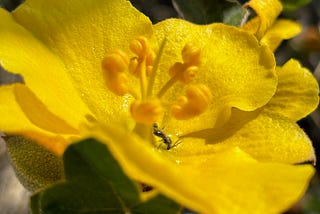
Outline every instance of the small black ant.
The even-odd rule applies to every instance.
[[[169,150],[174,147],[178,145],[176,141],[176,143],[172,145],[172,141],[170,137],[165,134],[164,132],[159,129],[157,123],[154,123],[153,126],[153,133],[154,135],[159,137],[162,138],[163,142],[163,143],[167,145],[167,150]]]

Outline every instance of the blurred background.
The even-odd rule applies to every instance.
[[[283,42],[276,52],[276,58],[278,66],[284,64],[288,59],[293,58],[297,59],[314,74],[319,83],[320,81],[320,0],[282,0],[285,6],[283,11],[281,17],[287,18],[298,21],[303,27],[303,32],[293,39]],[[142,12],[149,16],[154,24],[166,18],[173,17],[184,18],[196,23],[203,24],[213,22],[225,22],[237,25],[239,23],[226,20],[223,13],[215,13],[215,11],[228,11],[228,14],[233,14],[235,7],[238,12],[238,6],[234,7],[236,0],[231,0],[230,5],[226,4],[226,0],[131,0],[132,4]],[[29,194],[18,181],[11,166],[10,165],[4,142],[0,140],[0,214],[25,214],[30,213],[28,209],[28,200]],[[308,190],[304,197],[298,203],[284,214],[320,214],[320,164],[316,165],[317,173],[312,181]],[[303,128],[313,142],[318,160],[320,160],[320,110],[319,107],[311,115],[299,121],[299,125]],[[0,84],[7,84],[18,81],[21,82],[22,78],[18,75],[8,73],[0,67]],[[21,0],[0,0],[0,7],[10,11],[14,10],[21,2]],[[240,15],[245,17],[247,10],[240,13],[234,13],[233,17]],[[188,10],[188,6],[192,7],[196,14],[190,14]],[[211,9],[212,5],[219,6]],[[189,5],[185,2],[188,2],[195,5]],[[245,0],[239,2],[243,4]]]

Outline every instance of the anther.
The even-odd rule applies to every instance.
[[[146,57],[146,73],[148,77],[151,73],[153,68],[153,66],[156,56],[155,52],[150,50],[147,56]]]
[[[182,51],[182,57],[185,64],[187,64],[195,66],[200,66],[201,62],[201,52],[200,48],[191,43],[187,43],[184,47]]]
[[[185,84],[187,84],[193,81],[195,77],[199,70],[199,67],[201,63],[201,53],[200,49],[196,46],[190,43],[189,43],[187,44],[186,44],[181,53],[184,62],[183,63],[179,62],[176,62],[169,70],[169,74],[176,79]]]
[[[105,57],[102,62],[102,68],[105,70],[113,72],[123,72],[128,68],[129,60],[127,54],[120,50],[117,51]]]
[[[171,108],[171,112],[173,116],[177,119],[183,120],[185,119],[189,119],[199,115],[205,111],[211,102],[212,96],[210,89],[207,86],[200,84],[196,85],[191,85],[186,91],[186,96],[181,96],[177,101]]]
[[[156,55],[149,45],[147,38],[141,36],[136,39],[132,41],[130,45],[130,50],[137,56],[135,57],[134,57],[130,60],[129,71],[131,73],[135,76],[140,77],[143,68],[144,71],[145,69],[145,73],[147,76],[151,73],[153,63],[156,56]],[[143,66],[141,65],[144,64]]]
[[[149,47],[147,38],[146,38],[142,36],[139,37],[131,42],[129,47],[131,51],[137,55],[137,56],[141,57],[147,52],[148,52]]]
[[[195,79],[197,72],[198,74],[199,68],[200,67],[195,66],[191,66],[189,67],[185,70],[181,79],[182,82],[187,84],[191,82]]]
[[[125,72],[128,68],[128,62],[129,62],[128,58],[125,53],[121,51],[117,51],[117,52],[111,54],[107,56],[102,60],[102,64],[103,76],[107,86],[111,91],[117,95],[121,96],[127,93],[128,93],[129,89],[128,84],[128,78]]]
[[[129,73],[130,73],[136,77],[139,77],[140,75],[140,69],[138,69],[139,63],[138,58],[136,57],[130,59],[129,68],[128,66]]]
[[[137,122],[149,125],[153,124],[156,121],[160,118],[163,113],[163,108],[161,104],[160,100],[155,98],[155,99],[140,100],[136,100],[132,103],[130,107],[130,111],[131,115]]]
[[[171,67],[168,72],[171,77],[171,78],[160,90],[157,95],[159,98],[163,96],[167,91],[170,87],[171,87],[178,81],[182,82],[184,84],[188,84],[194,80],[199,70],[199,67],[201,63],[201,50],[196,46],[190,43],[187,43],[184,47],[181,53],[184,62],[183,63],[179,62],[177,62],[171,66]]]
[[[184,64],[177,62],[170,68],[169,73],[171,76],[175,76],[181,82],[185,84],[187,84],[191,82],[195,79],[197,72],[198,74],[199,68],[198,66],[189,66],[189,67]]]

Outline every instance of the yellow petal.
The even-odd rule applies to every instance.
[[[152,148],[145,142],[131,134],[111,127],[105,127],[93,134],[100,140],[105,143],[115,156],[129,177],[146,183],[154,187],[162,193],[185,206],[201,213],[279,213],[285,210],[293,204],[304,192],[310,178],[313,174],[314,170],[309,166],[293,166],[275,163],[259,163],[243,152],[238,149],[233,149],[217,154],[213,154],[203,155],[194,161],[189,162],[183,157],[172,156],[168,153],[164,151],[159,153]]]
[[[310,166],[293,166],[277,163],[259,163],[243,152],[239,149],[235,148],[222,153],[209,155],[205,158],[198,158],[205,161],[196,161],[185,163],[188,167],[193,169],[191,174],[185,175],[194,181],[193,187],[188,188],[198,188],[205,189],[207,197],[214,206],[215,210],[207,210],[206,213],[237,213],[241,214],[254,213],[258,214],[262,213],[266,214],[281,213],[285,211],[289,208],[302,196],[306,189],[309,181],[314,173],[314,169]],[[185,165],[182,158],[180,165],[182,167]]]
[[[17,134],[25,136],[30,138],[34,140],[51,151],[61,155],[67,145],[67,141],[66,136],[57,135],[42,129],[38,126],[31,122],[25,114],[16,100],[16,93],[19,93],[20,88],[16,91],[16,85],[11,85],[7,86],[0,86],[0,98],[1,102],[0,109],[1,115],[0,126],[0,130],[4,131],[8,134]],[[28,116],[35,116],[35,120],[39,117],[34,115],[42,115],[42,113],[48,117],[48,112],[40,106],[35,113],[31,111],[34,109],[28,109],[28,113],[33,114]],[[55,126],[54,124],[50,124],[50,121],[40,121],[43,122],[47,122],[46,126]],[[34,104],[38,105],[39,103],[33,102],[29,104]],[[60,119],[55,119],[51,122],[56,122]],[[65,124],[60,123],[56,126],[63,125]],[[54,116],[49,114],[51,119]],[[22,94],[17,95],[21,96]]]
[[[239,147],[259,161],[269,161],[285,163],[298,163],[310,161],[315,162],[315,156],[311,141],[300,127],[291,120],[278,115],[264,112],[257,113],[251,112],[247,113],[245,112],[233,111],[232,119],[218,130],[208,130],[209,135],[207,134],[202,137],[205,138],[206,142],[200,140],[188,139],[182,139],[182,143],[176,148],[174,152],[176,155],[191,156],[196,157],[201,154],[206,154],[217,153],[226,148],[226,147],[235,146]],[[207,147],[205,143],[208,143]]]
[[[8,133],[14,133],[19,131],[28,130],[26,129],[32,130],[39,131],[39,127],[36,126],[32,123],[31,123],[23,112],[18,103],[16,102],[14,90],[15,86],[14,85],[10,85],[8,86],[1,86],[0,89],[0,98],[1,102],[0,107],[1,117],[0,124],[1,122],[0,129],[1,131],[5,131]]]
[[[286,64],[281,67],[277,67],[277,72],[279,81],[276,93],[274,97],[270,101],[264,108],[264,111],[269,112],[273,112],[274,114],[278,114],[293,120],[297,121],[301,119],[309,114],[318,106],[319,102],[319,86],[316,80],[310,71],[302,67],[298,61],[291,59]]]
[[[14,92],[16,101],[19,105],[21,109],[29,120],[34,124],[43,129],[54,133],[67,134],[78,134],[77,129],[69,125],[67,122],[50,112],[46,107],[25,85],[19,84],[14,84]]]
[[[242,26],[240,27],[243,29],[252,34],[256,34],[256,33],[258,30],[260,25],[260,21],[259,17],[255,17],[253,18],[247,22]]]
[[[77,128],[83,120],[83,115],[88,114],[87,108],[81,100],[79,94],[75,90],[67,74],[64,66],[60,59],[54,54],[30,33],[14,21],[10,14],[2,9],[0,9],[0,38],[1,42],[0,51],[0,63],[5,69],[14,73],[18,73],[22,75],[26,84],[47,107],[49,111],[66,120],[68,123]]]
[[[256,33],[257,38],[261,39],[267,30],[271,27],[278,16],[282,10],[282,6],[280,1],[276,0],[263,0],[265,1],[257,0],[250,0],[249,2],[244,5],[250,7],[257,13],[257,15],[260,23]]]
[[[262,44],[267,46],[274,52],[276,49],[284,39],[289,39],[295,36],[301,32],[301,27],[299,23],[292,21],[283,19],[279,19],[270,27],[262,38],[260,42]]]
[[[99,0],[82,0],[81,3],[77,0],[69,0],[67,3],[63,0],[48,1],[44,0],[28,0],[13,13],[14,19],[31,32],[55,53],[59,56],[64,63],[66,68],[66,72],[72,77],[74,85],[80,92],[82,98],[99,120],[109,121],[113,118],[117,118],[119,112],[127,111],[127,106],[122,105],[123,99],[110,93],[104,83],[101,66],[101,62],[106,55],[118,49],[129,50],[129,42],[141,35],[148,37],[152,34],[152,25],[149,19],[133,7],[128,0],[115,0],[111,1]],[[108,104],[113,102],[113,106]]]
[[[294,122],[304,117],[317,107],[319,100],[318,94],[319,90],[318,84],[310,72],[304,68],[295,60],[290,60],[282,67],[277,68],[277,72],[279,77],[279,82],[276,94],[266,106],[262,109],[251,112],[243,112],[233,108],[229,121],[221,127],[210,129],[201,130],[190,134],[185,133],[184,137],[196,137],[206,139],[208,143],[214,144],[208,148],[200,146],[202,142],[194,142],[189,145],[186,138],[186,147],[181,145],[179,148],[184,155],[190,155],[190,150],[196,154],[218,151],[229,144],[240,147],[244,150],[252,155],[257,159],[265,161],[278,161],[288,163],[297,163],[307,161],[315,161],[314,153],[311,142],[305,134]]]
[[[182,20],[170,19],[155,25],[155,31],[159,41],[166,37],[167,43],[164,49],[160,64],[159,79],[157,75],[157,85],[162,85],[168,78],[168,70],[176,61],[181,62],[181,58],[180,53],[186,43],[192,43],[201,49],[201,59],[202,63],[196,77],[195,82],[204,84],[210,88],[213,98],[208,110],[201,115],[193,119],[188,120],[188,124],[174,119],[164,126],[169,130],[180,129],[186,132],[201,128],[210,128],[214,126],[217,119],[221,112],[232,107],[236,107],[242,110],[249,111],[255,110],[268,102],[276,90],[277,78],[275,74],[275,63],[273,55],[266,47],[259,46],[258,42],[254,36],[237,28],[220,24],[205,25],[201,26],[192,24]],[[165,94],[165,98],[169,100],[174,100],[182,90],[181,85],[175,85],[176,89],[171,89]]]

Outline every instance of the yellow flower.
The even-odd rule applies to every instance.
[[[246,7],[250,7],[256,12],[257,16],[245,24],[242,28],[255,35],[260,41],[261,45],[267,45],[274,52],[280,44],[284,39],[289,39],[295,36],[301,32],[301,27],[299,23],[286,19],[276,19],[282,10],[282,6],[280,1],[276,0],[269,0],[265,1],[255,0],[251,0],[245,4]]]
[[[15,84],[0,87],[0,99],[5,101],[0,104],[1,119],[0,129],[9,134],[20,134],[32,139],[60,156],[67,145],[77,139],[93,136],[105,143],[131,178],[152,186],[159,191],[187,207],[203,213],[278,213],[290,207],[303,193],[313,172],[313,167],[306,165],[290,165],[315,159],[310,140],[295,122],[312,111],[318,103],[318,85],[308,70],[301,68],[297,61],[291,60],[282,67],[276,68],[273,54],[267,47],[261,46],[254,36],[243,30],[221,24],[195,25],[182,20],[170,19],[153,26],[149,19],[135,9],[126,0],[84,0],[80,3],[74,0],[62,1],[28,0],[11,14],[0,9],[0,36],[2,43],[0,47],[0,64],[9,71],[22,74],[25,84]],[[141,193],[146,198],[151,196]]]

